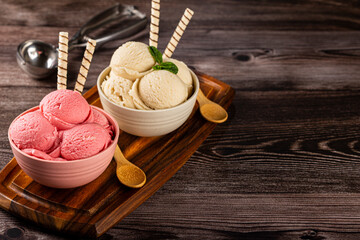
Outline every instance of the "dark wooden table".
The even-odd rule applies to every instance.
[[[202,71],[231,85],[237,91],[233,103],[229,110],[229,121],[219,125],[178,173],[154,195],[131,214],[100,238],[105,239],[334,239],[360,239],[360,57],[360,3],[354,0],[344,1],[340,0],[294,1],[281,0],[257,1],[214,0],[204,1],[173,1],[161,0],[160,49],[164,49],[177,23],[186,7],[193,9],[195,14],[173,56]],[[47,80],[33,80],[23,73],[17,65],[15,55],[17,45],[25,39],[40,39],[57,45],[58,31],[67,31],[72,35],[89,17],[101,10],[111,6],[118,1],[76,1],[72,0],[32,1],[20,1],[0,0],[0,95],[0,165],[2,169],[12,157],[7,135],[8,127],[13,118],[25,110],[38,104],[43,96],[56,88],[55,76]],[[26,239],[61,239],[65,238],[14,217],[1,209],[0,214],[0,234],[11,228],[23,228]],[[93,86],[100,71],[108,65],[112,53],[122,41],[116,41],[96,51],[86,85],[86,91]],[[70,53],[69,87],[73,87],[83,53],[79,50]],[[150,9],[150,0],[144,1],[120,1],[136,5],[149,15]],[[148,35],[140,36],[137,41],[148,42]]]

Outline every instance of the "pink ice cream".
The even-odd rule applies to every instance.
[[[58,138],[58,132],[56,128],[42,115],[40,111],[34,111],[26,114],[18,118],[10,127],[9,131],[13,141],[20,149],[36,149],[45,152],[50,150],[55,144]]]
[[[92,111],[89,105],[85,99],[78,92],[62,89],[64,90],[60,90],[54,91],[45,96],[40,103],[40,109],[43,114],[50,122],[50,123],[56,127],[60,130],[69,129],[73,127],[77,124],[85,122],[88,118],[92,118]]]
[[[91,123],[87,124],[82,124],[70,129],[63,132],[61,148],[61,155],[65,158],[69,160],[81,159],[92,156],[107,148],[107,146],[111,143],[111,139],[109,134],[107,130],[100,125],[95,123]]]
[[[94,109],[92,111],[92,120],[88,121],[89,122],[97,123],[98,124],[102,126],[112,135],[113,135],[113,131],[112,127],[109,122],[107,118],[101,113],[98,110]]]
[[[45,96],[40,103],[40,109],[26,114],[16,119],[11,125],[9,129],[9,134],[12,140],[19,149],[32,156],[47,160],[62,161],[73,160],[85,158],[95,155],[108,147],[112,140],[113,132],[113,128],[106,117],[101,112],[90,106],[84,98],[79,93],[69,90],[57,90]]]

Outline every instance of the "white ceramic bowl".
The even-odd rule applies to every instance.
[[[164,135],[173,131],[180,127],[189,117],[194,107],[199,89],[199,81],[196,75],[190,70],[193,80],[193,86],[194,90],[192,96],[185,102],[177,106],[171,108],[158,110],[143,110],[133,109],[121,106],[111,101],[106,97],[101,88],[101,85],[104,79],[109,75],[111,68],[107,67],[102,71],[97,80],[97,86],[101,102],[104,110],[114,117],[118,124],[120,129],[126,132],[137,136],[148,137]]]

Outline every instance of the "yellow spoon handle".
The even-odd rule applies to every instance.
[[[210,102],[209,98],[208,100],[207,98],[204,94],[200,88],[199,87],[199,91],[197,97],[197,101],[199,102],[200,106]]]
[[[130,164],[130,163],[124,156],[118,145],[117,144],[114,155],[115,160],[118,165],[123,165]]]

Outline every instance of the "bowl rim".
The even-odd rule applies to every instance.
[[[105,71],[109,71],[109,68],[111,71],[111,66],[108,66],[102,70],[97,79],[97,87],[99,95],[108,102],[115,106],[128,111],[133,112],[149,114],[154,114],[164,112],[172,111],[176,111],[177,109],[182,107],[195,99],[195,102],[200,88],[200,82],[196,74],[190,69],[189,70],[193,80],[193,85],[195,85],[194,91],[193,92],[190,98],[189,98],[184,102],[176,106],[170,108],[153,110],[155,109],[150,110],[146,110],[136,109],[125,107],[111,101],[103,92],[100,82],[103,83],[101,82],[105,79],[100,79],[100,76],[104,74]]]
[[[10,143],[10,145],[14,148],[19,152],[27,157],[37,161],[44,162],[52,164],[72,164],[79,163],[85,161],[89,161],[89,159],[96,157],[113,146],[113,145],[118,144],[118,140],[120,133],[120,132],[117,121],[109,114],[102,109],[96,106],[90,105],[90,107],[92,107],[98,110],[106,116],[108,120],[111,119],[114,129],[115,134],[114,139],[110,145],[107,148],[100,152],[92,156],[85,158],[68,161],[69,160],[63,161],[59,161],[43,159],[30,155],[24,152],[16,146],[16,144],[11,140],[9,129],[10,131],[10,127],[14,122],[14,121],[23,115],[30,112],[36,111],[39,107],[40,106],[36,106],[26,110],[17,116],[11,123],[8,129],[8,139]]]

